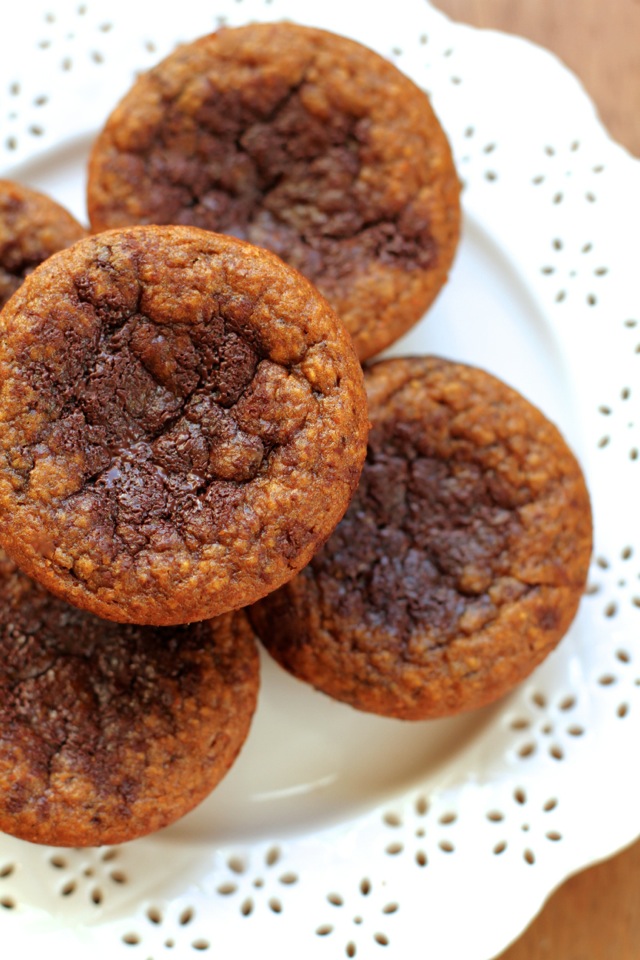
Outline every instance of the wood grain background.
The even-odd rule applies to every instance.
[[[596,106],[602,120],[612,136],[640,158],[640,0],[430,0],[433,4],[453,19],[474,25],[519,34],[544,46],[558,55],[580,79]],[[572,878],[557,891],[521,938],[501,955],[500,960],[640,960],[640,845],[640,841],[622,853]],[[640,809],[637,828],[640,835]]]
[[[602,120],[614,139],[626,146],[636,156],[640,156],[640,0],[431,0],[432,4],[452,18],[475,26],[501,30],[523,36],[544,46],[559,56],[580,79],[599,111]]]

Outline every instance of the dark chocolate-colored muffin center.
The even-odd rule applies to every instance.
[[[342,522],[310,566],[326,602],[345,620],[382,628],[404,643],[427,623],[438,643],[445,643],[461,633],[473,633],[497,616],[500,604],[517,599],[530,589],[516,579],[508,550],[523,531],[517,510],[523,504],[526,491],[511,491],[495,484],[492,472],[482,462],[482,449],[471,452],[466,444],[448,449],[446,456],[434,446],[425,450],[425,423],[381,418],[372,431],[360,485]]]
[[[43,470],[53,475],[58,457],[75,476],[62,500],[86,519],[102,543],[110,542],[117,553],[135,555],[151,540],[170,549],[174,532],[190,544],[211,540],[241,501],[245,485],[268,471],[271,452],[292,439],[316,404],[310,384],[290,367],[266,358],[258,336],[246,321],[256,305],[249,299],[196,290],[200,278],[187,267],[168,275],[164,302],[161,259],[152,275],[138,261],[135,243],[118,247],[116,254],[108,244],[96,244],[97,255],[84,271],[74,274],[72,292],[56,299],[55,312],[77,318],[61,333],[55,319],[40,325],[37,349],[30,340],[22,346],[18,361],[50,421],[34,439],[13,455],[25,492]],[[159,299],[160,317],[144,292],[150,283]]]
[[[50,779],[54,759],[63,755],[77,774],[90,780],[99,796],[118,791],[125,807],[135,800],[139,781],[123,779],[116,759],[124,747],[145,758],[150,727],[141,722],[143,717],[152,717],[155,739],[178,738],[176,706],[191,698],[201,700],[205,674],[215,656],[215,643],[209,623],[168,628],[131,626],[102,621],[51,596],[20,573],[0,553],[0,649],[3,658],[0,673],[0,725],[5,743],[29,766],[30,774],[45,782]],[[33,801],[27,779],[18,778],[5,797],[4,808],[15,815]],[[224,648],[215,665],[230,684],[235,678],[233,661]]]
[[[244,72],[241,90],[217,87],[198,78],[177,99],[164,102],[163,119],[142,152],[119,160],[123,167],[139,164],[144,154],[144,169],[136,172],[137,189],[144,198],[145,215],[139,222],[185,224],[230,234],[272,250],[316,283],[321,279],[323,292],[331,299],[331,287],[371,261],[408,269],[428,269],[438,257],[429,223],[406,207],[401,212],[380,209],[368,184],[368,177],[362,177],[363,151],[369,151],[371,121],[336,109],[327,117],[314,116],[303,104],[308,83],[305,74],[295,86],[283,90],[276,102],[264,98],[264,75],[258,67],[249,76]],[[183,103],[191,104],[187,114]]]

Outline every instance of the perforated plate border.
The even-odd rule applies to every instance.
[[[9,13],[12,27],[0,31],[0,163],[8,176],[12,167],[95,130],[138,70],[148,68],[175,45],[223,24],[288,17],[353,36],[383,53],[429,91],[455,148],[467,214],[490,229],[553,329],[566,362],[580,420],[573,438],[588,476],[596,524],[596,549],[590,585],[575,628],[554,656],[508,700],[476,743],[427,791],[419,787],[348,821],[314,833],[221,849],[179,848],[161,837],[110,850],[56,851],[4,839],[0,844],[0,904],[3,939],[29,958],[60,948],[69,957],[191,957],[201,953],[223,958],[243,957],[271,942],[281,957],[428,957],[488,960],[522,930],[554,887],[573,871],[617,850],[640,834],[639,788],[634,761],[640,726],[640,652],[637,647],[640,600],[640,524],[636,507],[639,436],[640,296],[635,278],[640,200],[638,163],[608,139],[580,85],[553,57],[521,40],[453,25],[421,0],[396,0],[391,14],[371,8],[361,20],[344,2],[227,0],[213,7],[183,0],[178,13],[153,4],[38,2]]]

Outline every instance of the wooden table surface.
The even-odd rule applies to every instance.
[[[476,26],[497,29],[523,36],[544,46],[559,56],[582,81],[612,137],[640,158],[640,0],[432,0],[433,4],[453,19]],[[522,936],[500,956],[500,960],[640,960],[640,841],[620,854],[573,877],[554,893],[541,913]]]

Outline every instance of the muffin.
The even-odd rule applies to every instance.
[[[425,719],[452,715],[496,700],[529,674],[558,643],[573,620],[585,584],[590,557],[592,528],[589,498],[580,467],[555,426],[517,392],[484,371],[433,357],[381,361],[365,371],[372,427],[362,481],[342,522],[308,567],[290,583],[250,608],[256,633],[274,658],[291,673],[322,691],[361,710],[404,719]]]
[[[307,563],[341,517],[356,486],[366,450],[368,422],[362,372],[346,330],[310,283],[272,254],[235,239],[190,227],[142,226],[97,235],[51,257],[30,275],[0,316],[0,538],[9,555],[27,573],[63,599],[109,620],[164,625],[207,619],[244,606],[285,582]]]
[[[257,698],[260,671],[255,638],[242,611],[188,626],[161,628],[117,624],[99,619],[54,597],[23,574],[0,551],[0,830],[29,841],[58,846],[82,846],[122,843],[169,825],[205,798],[230,768],[248,733]]]
[[[94,144],[89,165],[88,208],[93,231],[137,223],[183,223],[233,235],[274,251],[310,279],[327,298],[352,334],[361,361],[384,349],[423,316],[447,278],[459,236],[459,185],[448,141],[425,93],[388,61],[358,43],[321,30],[283,22],[224,29],[180,48],[138,80],[114,111]]]
[[[35,267],[54,253],[69,246],[88,234],[71,214],[49,197],[12,181],[0,180],[0,309]]]

